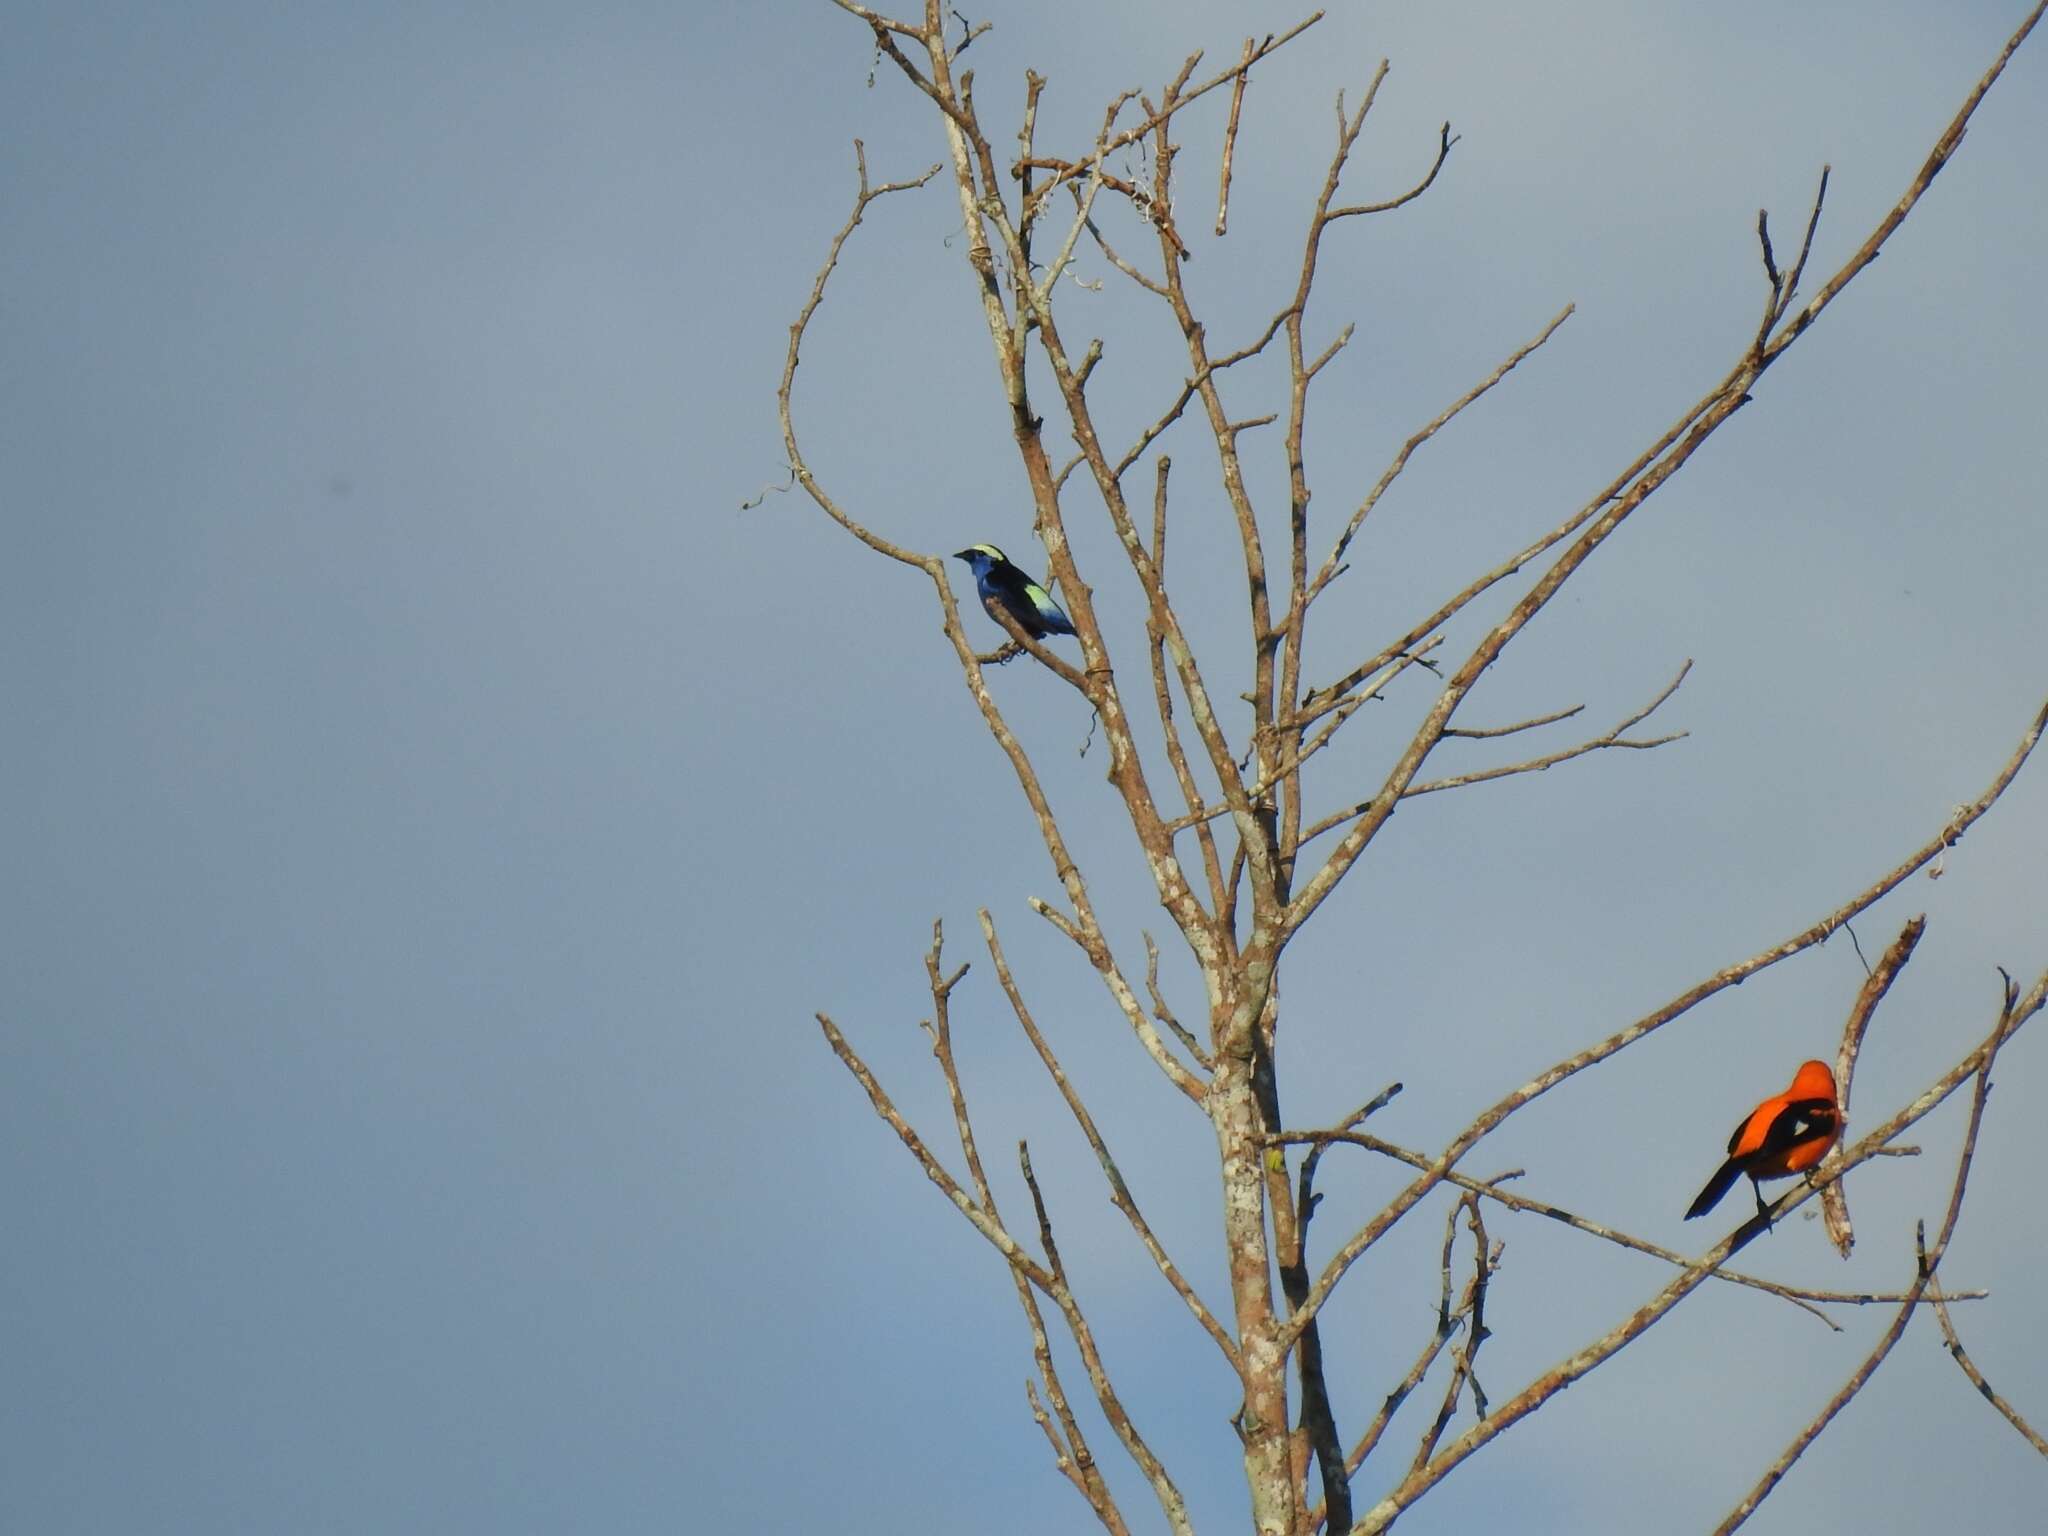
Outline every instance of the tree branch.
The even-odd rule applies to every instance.
[[[1757,1235],[1817,1194],[1815,1186],[1802,1182],[1761,1214],[1750,1219],[1700,1257],[1613,1330],[1537,1378],[1510,1401],[1443,1449],[1424,1469],[1406,1478],[1352,1528],[1356,1536],[1377,1536],[1411,1504],[1469,1456],[1642,1335],[1704,1281],[1715,1268]],[[1993,1033],[1911,1103],[1859,1143],[1845,1159],[1836,1177],[1878,1153],[1878,1149],[1944,1102],[1961,1083],[1980,1071],[1992,1056],[2048,999],[2048,973],[2044,973],[2030,993],[2003,1012]],[[1951,1206],[1960,1199],[1960,1185]]]
[[[1033,1202],[1050,1268],[1047,1295],[1060,1310],[1083,1361],[1100,1409],[1124,1448],[1152,1488],[1174,1536],[1194,1536],[1183,1497],[1168,1472],[1137,1431],[1112,1384],[1092,1334],[1070,1290],[1053,1241],[1049,1215],[1030,1163],[1027,1146],[1019,1141],[1020,1168]]]
[[[1838,1106],[1844,1127],[1848,1124],[1853,1075],[1864,1034],[1877,1008],[1916,947],[1927,925],[1923,914],[1909,919],[1874,971],[1868,975],[1845,1025],[1837,1060]],[[1847,1205],[1845,1184],[1838,1180],[1829,1183],[1823,1193],[1823,1212],[1830,1238],[1840,1255],[1847,1259],[1855,1240]],[[1825,1175],[1829,1162],[1840,1155],[1839,1143],[1821,1164]]]
[[[1016,1019],[1066,1103],[1103,1172],[1113,1204],[1123,1214],[1156,1267],[1235,1370],[1241,1368],[1237,1347],[1164,1250],[1138,1207],[1092,1117],[1064,1069],[1038,1029],[1009,968],[990,913],[982,908],[977,916],[1001,986]]]
[[[1958,1298],[1941,1290],[1938,1282],[1930,1275],[1929,1292],[1949,1352],[1982,1397],[1988,1402],[2044,1457],[2048,1457],[2048,1442],[1993,1388],[1965,1351],[1954,1327],[1946,1305],[1949,1300]]]
[[[1425,1466],[1454,1414],[1461,1392],[1469,1384],[1473,1391],[1475,1417],[1485,1419],[1487,1402],[1473,1372],[1475,1355],[1488,1334],[1483,1322],[1485,1293],[1498,1252],[1489,1254],[1487,1236],[1479,1214],[1478,1193],[1469,1193],[1451,1208],[1451,1225],[1460,1211],[1467,1213],[1474,1241],[1473,1274],[1465,1291],[1459,1312],[1468,1319],[1463,1344],[1453,1350],[1453,1370],[1437,1413],[1425,1429],[1411,1465],[1411,1472]],[[1447,1272],[1451,1246],[1446,1242],[1444,1257]]]
[[[1613,748],[1650,749],[1685,738],[1690,733],[1682,732],[1641,740],[1627,740],[1625,733],[1657,710],[1681,686],[1693,663],[1688,659],[1670,684],[1644,708],[1627,718],[1603,735],[1562,750],[1522,762],[1430,781],[1412,786],[1404,793],[1409,798],[1509,776],[1541,771],[1599,750]],[[1515,726],[1506,730],[1518,730],[1525,727]],[[1506,734],[1501,731],[1485,734]]]
[[[1062,182],[1092,171],[1108,155],[1142,139],[1159,127],[1181,108],[1229,82],[1242,76],[1255,64],[1287,44],[1324,18],[1325,12],[1317,11],[1283,33],[1269,36],[1249,57],[1168,103],[1163,111],[1153,112],[1143,121],[1104,143],[1083,160],[1057,165],[1058,174],[1039,191],[1040,200]]]
[[[1034,1362],[1058,1420],[1065,1447],[1062,1463],[1071,1481],[1106,1527],[1121,1532],[1124,1525],[1072,1409],[1052,1356],[1041,1309],[1029,1277],[1013,1265],[1011,1275],[1031,1338]],[[994,1220],[1000,1222],[995,1196],[980,1159],[952,1047],[950,1028],[950,994],[969,968],[964,964],[947,977],[941,975],[943,921],[934,919],[932,946],[924,957],[934,1016],[926,1024],[948,1093],[958,1135],[980,1206]],[[1054,1275],[1064,1280],[1047,1232],[1045,1247]]]
[[[1799,1457],[1864,1386],[1901,1337],[1931,1283],[1958,1221],[1990,1085],[1990,1071],[2004,1037],[2004,1017],[1981,1052],[1982,1058],[1946,1215],[1932,1251],[1926,1247],[1924,1222],[1918,1226],[1916,1275],[1908,1297],[1871,1353],[1815,1418],[1795,1437],[1728,1517],[1717,1527],[1714,1536],[1730,1536],[1774,1490]]]
[[[1452,1172],[1442,1182],[1498,1203],[1508,1210],[1545,1217],[1582,1233],[1681,1268],[1693,1262],[1691,1257],[1576,1214],[1553,1203]],[[1713,1278],[1768,1293],[1790,1301],[1837,1332],[1841,1327],[1811,1303],[1866,1305],[1903,1301],[1902,1294],[1840,1291],[1794,1287],[1733,1270],[1717,1270]],[[1370,1135],[1342,1130],[1282,1132],[1270,1139],[1278,1145],[1306,1144],[1319,1149],[1334,1145],[1354,1145],[1426,1171],[1434,1165],[1429,1155]],[[1988,1291],[1956,1292],[1954,1299],[1984,1299]]]
[[[1469,1150],[1513,1113],[1561,1083],[1675,1019],[1718,992],[1823,941],[1957,841],[1997,801],[2039,741],[2048,720],[2048,703],[2043,704],[2011,757],[1979,800],[1955,810],[1941,832],[1856,896],[1801,933],[1716,973],[1607,1039],[1560,1062],[1497,1102],[1466,1127],[1435,1162],[1331,1258],[1310,1297],[1310,1308],[1321,1307],[1350,1264],[1430,1191]]]

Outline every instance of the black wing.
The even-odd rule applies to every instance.
[[[1791,1100],[1772,1119],[1761,1142],[1747,1156],[1759,1162],[1768,1162],[1776,1155],[1788,1152],[1796,1146],[1833,1135],[1837,1125],[1837,1108],[1831,1100],[1822,1098]],[[1735,1138],[1731,1138],[1730,1153],[1734,1152]]]

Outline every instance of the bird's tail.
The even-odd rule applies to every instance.
[[[1707,1214],[1719,1203],[1740,1176],[1742,1170],[1736,1159],[1730,1158],[1716,1172],[1687,1209],[1685,1219],[1693,1219]]]

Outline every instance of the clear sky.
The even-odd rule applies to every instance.
[[[1024,905],[1057,883],[946,650],[923,578],[865,554],[795,493],[739,508],[782,471],[773,395],[788,325],[850,200],[856,135],[878,179],[914,175],[943,151],[929,113],[828,4],[124,5],[17,4],[0,55],[0,797],[0,1363],[0,1531],[28,1533],[845,1531],[1018,1533],[1091,1528],[1025,1413],[1028,1343],[1001,1266],[910,1165],[821,1043],[811,1012],[829,1009],[939,1143],[945,1109],[918,1021],[932,918],[966,960],[983,904],[1161,1233],[1220,1303],[1208,1126],[1153,1075],[1084,966]],[[1696,663],[1661,719],[1688,741],[1414,803],[1300,945],[1286,983],[1289,1119],[1317,1126],[1400,1078],[1383,1133],[1428,1148],[1536,1070],[1826,912],[1980,792],[2045,694],[2048,35],[2034,38],[1903,235],[1472,697],[1473,724],[1581,703],[1604,728]],[[1404,437],[1575,300],[1552,346],[1418,458],[1331,600],[1328,671],[1587,497],[1727,368],[1761,308],[1756,208],[1791,246],[1823,162],[1835,169],[1815,266],[1832,271],[1882,214],[2021,15],[2020,3],[1574,4],[1347,6],[1254,76],[1228,240],[1197,237],[1191,277],[1227,339],[1281,304],[1339,92],[1394,64],[1347,186],[1380,197],[1414,179],[1447,117],[1463,139],[1426,200],[1333,235],[1309,330],[1359,329],[1315,415],[1320,515],[1346,509]],[[1769,1296],[1711,1286],[1631,1351],[1469,1462],[1404,1531],[1708,1529],[1862,1358],[1890,1311],[1839,1309],[1839,1335]],[[798,392],[813,467],[858,516],[915,548],[1030,544],[1030,516],[944,186],[874,209],[817,324]],[[1863,968],[1839,939],[1728,994],[1530,1111],[1475,1166],[1525,1166],[1530,1191],[1680,1248],[1726,1229],[1677,1219],[1741,1108],[1832,1045]],[[1011,1146],[1027,1136],[1112,1366],[1208,1530],[1243,1528],[1229,1381],[1115,1216],[980,959],[955,999],[962,1063],[1012,1211]],[[1917,1324],[1876,1382],[1764,1508],[1753,1530],[2039,1529],[2041,1467]],[[1989,1027],[2000,966],[2042,969],[2048,761],[1957,849],[1857,926],[1869,955],[1921,910],[1931,931],[1872,1034],[1851,1113],[1868,1127]],[[991,135],[1006,150],[1027,66],[1049,76],[1040,144],[1082,145],[1108,97],[1299,18],[1291,7],[1005,3],[971,54]],[[1995,1385],[2048,1422],[2042,1025],[2008,1052],[1947,1281],[1994,1291],[1956,1315]],[[1483,1380],[1497,1401],[1653,1293],[1661,1267],[1501,1213]],[[1161,930],[1072,698],[1023,664],[994,680],[1044,767],[1128,963]],[[1808,1283],[1890,1290],[1910,1279],[1913,1221],[1941,1215],[1961,1103],[1852,1184],[1862,1243],[1846,1267],[1802,1219],[1749,1251],[1752,1268]],[[1345,1428],[1361,1428],[1430,1325],[1442,1207],[1430,1207],[1360,1270],[1331,1342]],[[1104,262],[1084,255],[1067,325],[1115,340],[1096,381],[1111,427],[1132,431],[1181,379],[1164,330]],[[1240,632],[1198,438],[1177,438],[1183,598],[1219,649]],[[1116,634],[1137,624],[1099,514],[1074,497],[1068,520]],[[1394,1176],[1333,1155],[1322,1252]],[[1363,795],[1416,691],[1323,783],[1332,805]],[[1216,111],[1186,120],[1192,226],[1208,227]],[[1404,1464],[1422,1424],[1412,1408],[1388,1442]],[[1117,1464],[1137,1529],[1157,1513]]]

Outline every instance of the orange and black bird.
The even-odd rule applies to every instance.
[[[1751,1178],[1760,1215],[1768,1215],[1761,1191],[1761,1180],[1788,1177],[1816,1166],[1834,1143],[1841,1129],[1836,1087],[1831,1069],[1820,1060],[1805,1061],[1786,1090],[1763,1101],[1739,1122],[1728,1142],[1728,1157],[1687,1209],[1686,1220],[1706,1215],[1718,1204],[1742,1174]]]

